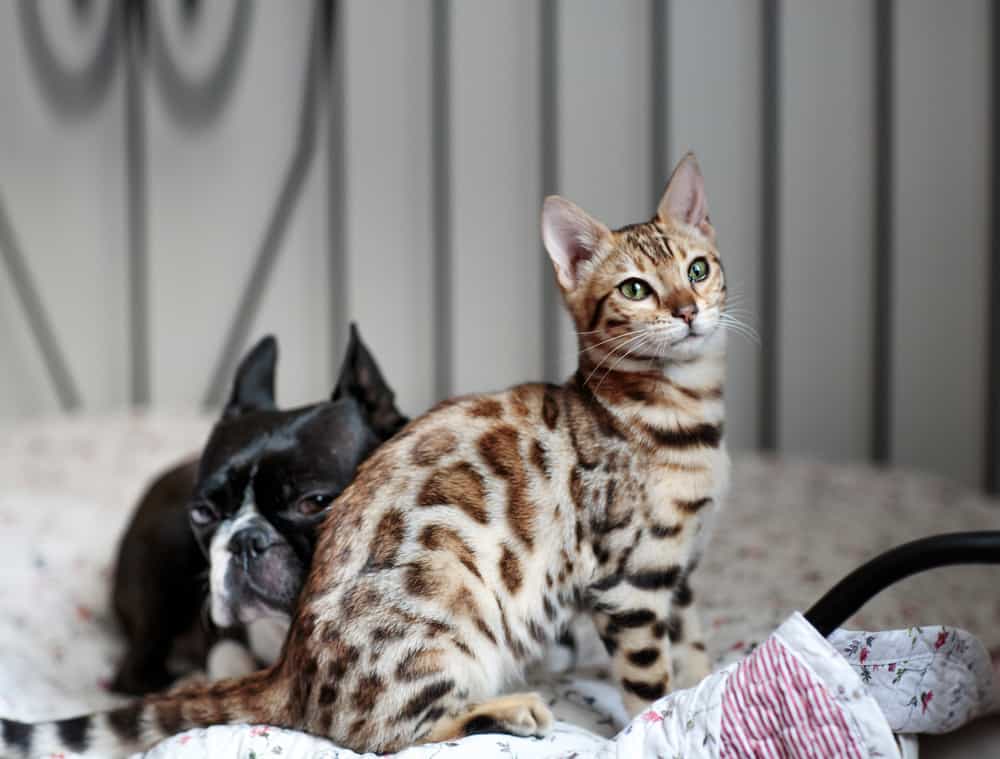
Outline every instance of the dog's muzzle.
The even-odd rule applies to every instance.
[[[288,541],[266,520],[260,517],[238,521],[222,545],[216,545],[210,556],[212,584],[212,616],[216,623],[226,627],[236,621],[247,624],[267,615],[290,616],[304,580],[305,566]]]

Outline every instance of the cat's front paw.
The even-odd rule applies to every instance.
[[[483,704],[473,711],[473,715],[466,721],[463,731],[466,735],[497,732],[526,737],[543,737],[548,734],[554,722],[554,716],[539,694],[531,692],[507,695]]]

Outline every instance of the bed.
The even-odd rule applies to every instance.
[[[51,719],[121,703],[106,687],[123,647],[109,604],[109,576],[116,543],[139,493],[151,476],[201,445],[211,422],[194,414],[157,414],[104,417],[70,417],[16,424],[0,429],[0,714],[23,720]],[[915,473],[752,455],[735,456],[732,494],[694,584],[709,631],[709,650],[719,665],[741,658],[795,609],[805,609],[845,573],[876,553],[913,538],[950,530],[996,529],[1000,522],[998,504],[952,483]],[[956,567],[910,578],[867,605],[847,626],[857,629],[881,630],[921,623],[946,623],[973,631],[1000,660],[1000,568]],[[559,721],[555,732],[543,741],[490,736],[470,738],[462,753],[532,757],[596,755],[625,723],[624,712],[602,670],[600,652],[593,652],[579,673],[537,678]],[[354,756],[326,742],[275,728],[243,726],[192,731],[160,744],[147,754],[152,757]],[[946,737],[921,739],[921,758],[1000,754],[1000,723],[988,718]],[[431,756],[437,749],[426,747],[405,752],[408,757]]]

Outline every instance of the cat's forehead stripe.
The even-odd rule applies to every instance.
[[[655,265],[675,257],[675,253],[667,235],[656,221],[652,221],[624,226],[615,232],[620,236],[627,246],[640,252]]]

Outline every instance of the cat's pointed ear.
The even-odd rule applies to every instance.
[[[696,228],[703,234],[710,238],[714,237],[714,231],[709,220],[708,207],[703,178],[698,162],[693,153],[689,152],[681,160],[673,172],[658,206],[657,215],[661,221],[678,223]]]
[[[356,324],[351,322],[349,342],[338,382],[331,396],[332,402],[345,398],[353,398],[364,411],[373,430],[383,440],[388,439],[406,424],[408,419],[396,408],[393,391],[384,378],[374,358],[360,337]]]
[[[597,251],[601,241],[611,234],[608,228],[571,202],[558,196],[550,196],[545,199],[542,216],[542,234],[545,247],[552,261],[559,283],[564,290],[572,291],[578,282],[580,265],[591,259]]]
[[[261,339],[247,354],[242,360],[236,372],[231,396],[223,412],[223,418],[230,418],[250,411],[275,409],[276,405],[275,400],[275,372],[278,351],[276,339],[272,334]]]

